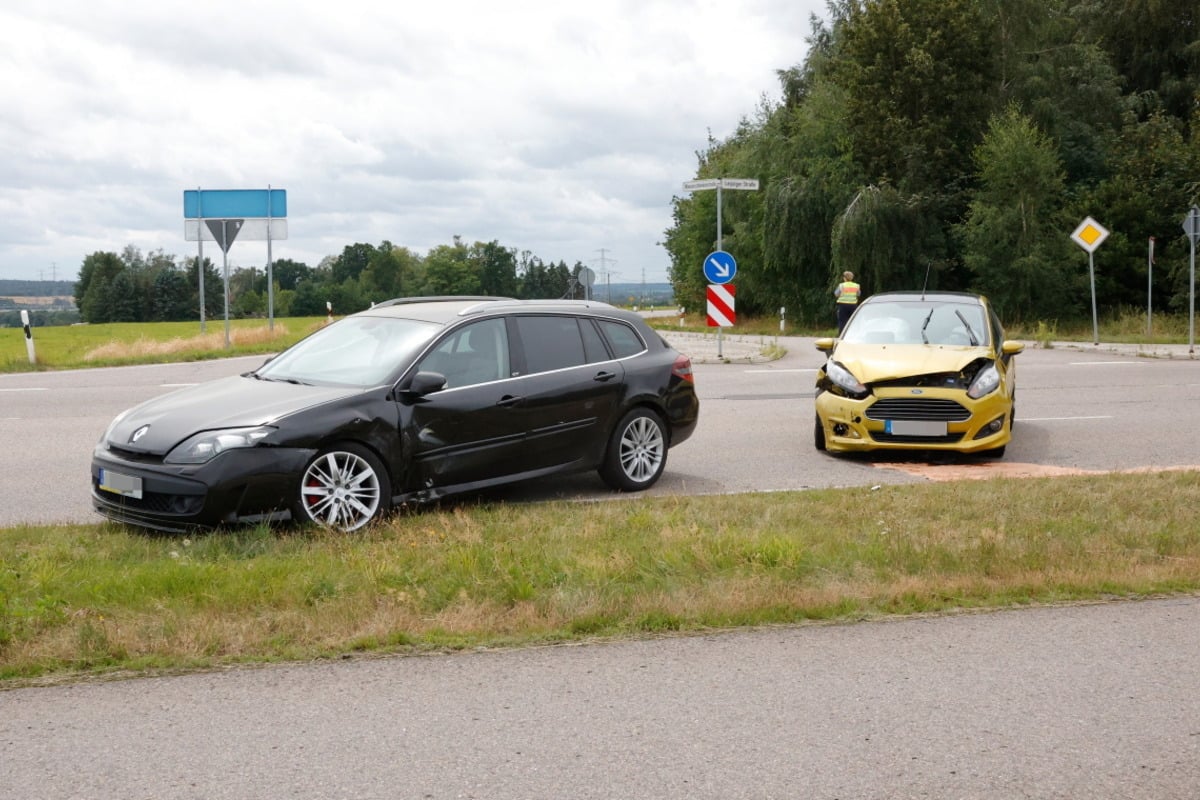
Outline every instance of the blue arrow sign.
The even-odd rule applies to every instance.
[[[707,255],[703,266],[704,274],[709,283],[716,284],[724,284],[732,281],[737,271],[737,266],[734,257],[726,251],[719,250]]]

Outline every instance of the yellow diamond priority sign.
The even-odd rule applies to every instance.
[[[1088,253],[1093,253],[1108,236],[1110,232],[1089,216],[1083,220],[1071,235],[1072,239]]]

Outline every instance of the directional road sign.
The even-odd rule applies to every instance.
[[[1183,229],[1191,241],[1193,245],[1200,243],[1200,208],[1193,206],[1184,219],[1182,225]]]
[[[708,255],[704,262],[703,269],[706,279],[713,284],[724,284],[732,281],[737,271],[737,265],[733,256],[726,251],[718,250]]]
[[[736,323],[735,303],[735,287],[731,284],[721,284],[707,286],[707,326],[712,327],[731,327]]]

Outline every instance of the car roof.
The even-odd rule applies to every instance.
[[[358,313],[358,315],[384,316],[413,319],[443,324],[450,324],[461,318],[483,314],[528,310],[577,313],[591,311],[600,311],[612,314],[622,311],[606,303],[595,301],[571,300],[522,300],[504,297],[486,296],[438,296],[434,297],[414,297],[398,298],[377,304],[370,309]]]
[[[902,302],[953,302],[979,304],[985,302],[985,298],[977,294],[966,292],[940,291],[891,291],[871,295],[863,302],[879,302],[883,301]]]

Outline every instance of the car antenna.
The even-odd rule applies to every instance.
[[[923,284],[921,300],[924,301],[925,297],[932,260],[930,258],[927,262],[927,267],[924,284]]]

